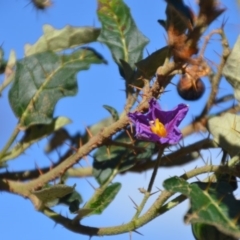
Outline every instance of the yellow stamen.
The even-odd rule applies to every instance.
[[[160,137],[166,137],[167,133],[167,132],[164,126],[159,120],[160,119],[156,119],[154,123],[152,123],[152,125],[150,127],[151,131]]]

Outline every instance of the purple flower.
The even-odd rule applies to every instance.
[[[156,99],[152,98],[149,102],[149,109],[148,113],[144,114],[138,112],[132,113],[128,113],[128,116],[135,125],[136,129],[136,138],[156,142],[163,144],[177,144],[182,137],[182,134],[178,127],[188,111],[188,106],[184,104],[179,104],[177,107],[170,111],[165,111],[161,110],[159,105]]]

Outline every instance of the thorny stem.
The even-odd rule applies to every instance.
[[[154,167],[148,187],[147,191],[144,192],[144,197],[141,203],[138,207],[136,212],[132,220],[136,220],[138,218],[142,211],[147,201],[151,195],[152,187],[154,183],[157,173],[160,163],[164,150],[164,147],[160,146],[159,153],[158,151],[158,156]]]
[[[87,209],[91,207],[91,204],[94,200],[99,199],[99,198],[103,193],[105,189],[106,189],[113,180],[115,177],[119,172],[119,168],[122,162],[121,159],[118,164],[114,170],[113,171],[111,175],[107,180],[100,188],[96,189],[96,190],[93,195],[90,199],[84,206],[82,209]],[[81,217],[77,215],[74,219],[73,221],[75,222],[80,220]]]
[[[74,222],[74,225],[72,220],[62,216],[49,209],[46,209],[42,212],[54,221],[59,224],[74,232],[92,236],[115,235],[133,231],[142,226],[176,206],[185,200],[186,200],[186,197],[182,195],[177,196],[177,197],[165,204],[164,203],[171,197],[176,193],[168,192],[170,191],[163,190],[154,203],[142,216],[136,219],[132,219],[131,221],[127,223],[122,225],[104,228],[100,228],[84,226],[79,223]],[[233,174],[238,174],[238,171],[230,167],[236,165],[239,161],[239,156],[237,156],[232,158],[229,162],[229,166],[219,166],[207,165],[190,171],[184,174],[180,177],[186,180],[198,175],[211,172],[217,173],[217,172]],[[205,181],[209,180],[208,177]]]
[[[214,32],[217,33],[221,36],[222,40],[223,53],[222,55],[220,64],[219,64],[217,73],[213,76],[212,80],[212,84],[211,91],[208,101],[200,116],[205,116],[209,111],[213,105],[218,91],[218,87],[220,80],[222,76],[222,71],[225,64],[230,53],[230,49],[229,46],[228,41],[223,30],[223,29],[214,30],[216,31]]]
[[[143,200],[139,207],[137,212],[134,217],[133,220],[126,224],[120,226],[105,228],[97,228],[87,227],[82,225],[62,216],[47,208],[43,209],[43,213],[56,222],[73,231],[92,236],[97,235],[112,235],[132,231],[164,213],[186,199],[182,194],[164,205],[163,205],[174,193],[167,191],[162,191],[160,195],[152,206],[140,217],[141,212],[150,195],[161,159],[163,149],[160,149],[157,161],[147,190]],[[68,158],[51,171],[44,174],[37,179],[24,184],[19,183],[2,179],[0,179],[0,184],[3,190],[13,187],[13,190],[18,190],[16,192],[22,195],[37,186],[41,186],[45,183],[58,177],[77,162],[84,156],[94,149],[104,144],[104,140],[110,137],[114,134],[128,125],[128,120],[124,115],[119,122],[103,130],[104,131],[91,140],[85,145],[74,155]],[[157,73],[157,79],[149,93],[148,98],[152,97],[158,97],[164,88],[170,81],[167,76],[175,70],[177,70],[179,65],[175,63],[167,63],[168,59],[165,63],[167,64],[167,68],[161,68]],[[221,171],[226,172],[230,172],[233,170],[226,167],[216,166],[204,166],[204,167],[192,170],[181,176],[183,178],[188,179],[199,174],[210,172],[216,172]],[[213,90],[211,94],[211,98],[207,103],[205,115],[213,105],[222,69],[229,53],[226,52],[223,56],[218,72],[212,85]],[[16,128],[6,145],[0,153],[0,160],[11,146],[14,140],[18,136],[19,129]],[[98,189],[88,203],[96,197],[98,197],[118,173],[117,168],[113,173],[106,183]],[[138,110],[146,109],[146,100],[143,104],[143,107],[139,106]],[[235,162],[235,163],[239,161],[239,156]],[[129,106],[132,106],[131,100]],[[229,47],[226,43],[225,47]],[[202,32],[204,29],[202,26]],[[223,41],[225,36],[223,35]],[[5,184],[3,187],[1,184]]]
[[[215,173],[219,171],[223,173],[226,173],[231,172],[229,168],[239,163],[240,158],[239,156],[235,156],[229,161],[228,166],[229,167],[223,166],[210,166],[212,165],[202,167],[202,168],[195,169],[186,173],[179,177],[187,180],[202,173],[199,172],[206,173],[211,171],[214,172],[211,176],[206,177],[203,181],[204,182],[212,182],[217,179]],[[171,209],[187,199],[187,197],[183,195],[179,195],[179,196],[175,198],[166,204],[162,206],[162,213],[163,213]],[[236,172],[235,170],[236,175],[238,174],[237,170]],[[206,168],[207,170],[207,171],[205,170]]]
[[[118,173],[118,169],[114,169],[114,170],[111,175],[108,179],[100,188],[96,189],[96,190],[93,195],[88,202],[84,205],[83,209],[88,209],[90,207],[90,203],[95,199],[99,198],[102,194],[103,192],[109,185],[113,180]]]
[[[132,219],[132,221],[133,221],[139,218],[140,215],[146,203],[150,196],[150,192],[146,191],[145,190],[143,199],[142,201],[138,207],[137,206],[137,210],[135,214]]]
[[[219,146],[211,139],[204,139],[195,143],[179,149],[169,154],[162,156],[162,158],[159,167],[163,167],[163,168],[175,166],[179,166],[190,162],[196,160],[199,156],[199,151],[203,149],[215,148]],[[39,169],[43,173],[49,172],[49,167],[44,168],[25,171],[13,172],[6,172],[0,173],[0,178],[5,178],[9,180],[22,180],[20,181],[28,180],[39,177]],[[93,169],[92,167],[85,167],[83,168],[71,168],[67,170],[66,174],[70,177],[75,177],[79,178],[86,177],[91,177]],[[140,173],[154,168],[155,164],[155,161],[148,161],[145,160],[142,164],[137,164],[128,170],[128,172],[133,172]],[[124,174],[127,172],[122,172],[119,174]]]
[[[222,30],[218,33],[220,34],[222,38],[222,42],[223,52],[220,64],[219,65],[218,70],[217,72],[213,78],[212,85],[212,89],[209,100],[207,103],[206,110],[209,111],[213,104],[216,96],[217,95],[217,91],[220,80],[222,76],[223,67],[224,67],[228,57],[230,53],[230,50],[229,45],[223,30]]]
[[[58,165],[50,171],[45,173],[37,178],[26,183],[19,183],[16,185],[12,184],[13,188],[10,190],[13,192],[23,196],[30,196],[31,191],[42,186],[46,183],[51,181],[57,178],[64,173],[76,163],[84,156],[88,154],[93,150],[105,144],[105,139],[107,139],[119,131],[123,129],[129,124],[129,120],[127,116],[122,116],[120,119],[109,126],[104,128],[104,129],[90,139],[87,143],[80,147],[76,153],[67,158]],[[160,87],[157,83],[148,93],[148,98],[142,100],[142,101],[135,110],[139,112],[146,111],[149,107],[148,103],[148,99],[154,96],[154,94],[161,91],[163,86]],[[162,78],[172,72],[176,67],[175,63],[170,63],[161,69],[161,78]],[[8,181],[7,179],[3,179],[4,183]],[[167,79],[163,83],[167,85]]]

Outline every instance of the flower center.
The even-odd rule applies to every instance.
[[[150,123],[150,127],[151,131],[160,137],[166,137],[167,133],[167,132],[164,126],[159,120],[160,119],[155,119],[155,121],[151,122]]]

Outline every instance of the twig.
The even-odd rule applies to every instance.
[[[220,80],[222,76],[222,71],[225,64],[230,53],[230,50],[228,42],[223,30],[224,29],[219,29],[218,28],[217,33],[221,35],[222,39],[223,54],[222,55],[220,64],[219,64],[217,73],[213,76],[212,83],[212,87],[210,95],[206,105],[199,117],[205,116],[209,111],[213,105],[218,91],[218,87]]]
[[[10,180],[20,181],[24,181],[32,179],[39,177],[39,169],[43,174],[50,171],[49,167],[45,167],[47,168],[43,168],[25,171],[13,172],[8,172],[0,173],[0,178],[4,178]],[[92,172],[93,168],[91,167],[86,167],[82,168],[71,168],[67,170],[66,175],[69,177],[73,177],[79,178],[88,177],[92,176]]]
[[[1,152],[0,153],[0,162],[1,164],[1,160],[2,158],[9,149],[13,143],[17,136],[20,131],[18,125],[17,125],[14,130],[12,134],[6,144],[3,148]]]
[[[153,172],[151,176],[147,190],[147,191],[144,192],[144,197],[141,203],[137,209],[137,210],[133,218],[131,219],[134,221],[138,218],[142,211],[146,203],[150,196],[152,189],[152,187],[154,183],[157,173],[162,156],[164,151],[164,147],[162,146],[161,145],[158,154],[157,161],[156,159],[155,164]]]
[[[164,148],[160,146],[160,147],[157,159],[155,165],[150,181],[148,187],[147,191],[150,193],[151,193],[152,189],[157,173],[161,160],[164,149]]]

